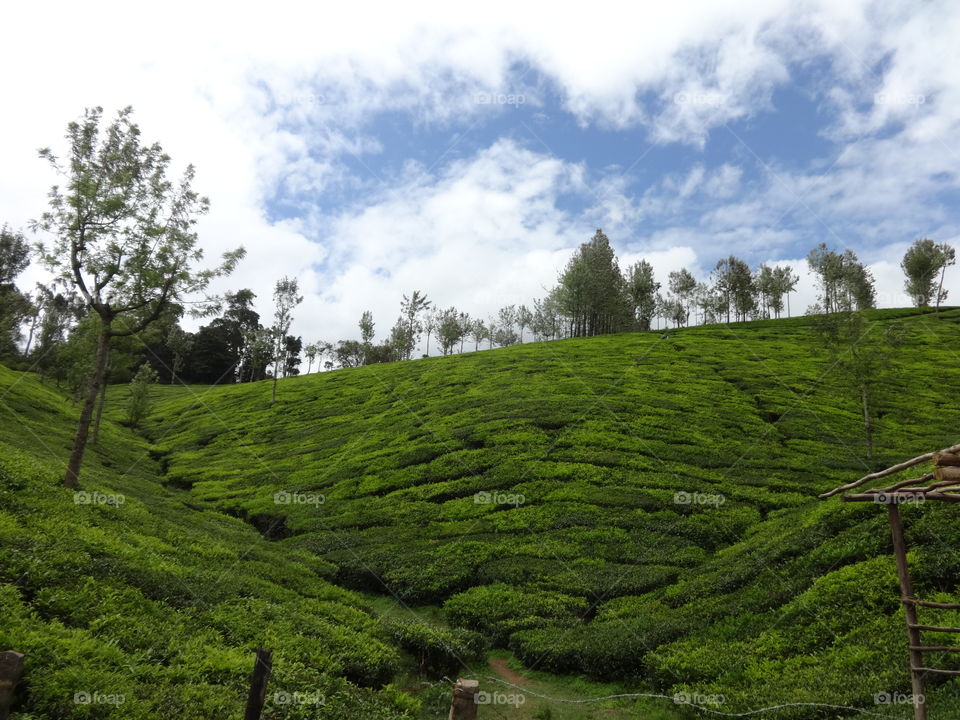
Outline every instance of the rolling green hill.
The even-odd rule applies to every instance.
[[[203,698],[204,708],[236,706],[256,643],[269,642],[294,670],[275,682],[292,692],[319,685],[344,702],[343,717],[397,717],[416,704],[390,686],[411,651],[428,661],[420,678],[436,682],[482,652],[480,637],[522,661],[521,672],[584,676],[636,691],[685,696],[720,712],[741,713],[784,703],[822,703],[854,709],[794,706],[763,714],[780,718],[855,717],[860,709],[886,717],[909,717],[910,706],[877,704],[877,694],[909,691],[905,638],[885,517],[880,508],[816,500],[816,494],[914,454],[955,443],[960,412],[948,392],[960,382],[960,310],[933,315],[903,310],[873,312],[872,332],[903,335],[878,408],[875,458],[866,462],[859,401],[816,345],[806,318],[550,342],[286,379],[272,407],[268,385],[161,388],[143,440],[121,426],[123,389],[112,390],[106,434],[85,471],[83,486],[131,497],[121,508],[76,506],[54,478],[71,429],[69,405],[34,379],[4,372],[0,412],[17,411],[26,433],[4,414],[0,451],[4,476],[0,523],[4,539],[2,611],[15,625],[0,627],[0,641],[45,657],[30,682],[44,691],[26,705],[42,718],[48,703],[65,703],[76,661],[96,667],[102,687],[123,686],[148,714],[160,703]],[[960,523],[950,507],[911,507],[904,509],[919,595],[932,599],[953,597],[960,574]],[[960,682],[937,685],[928,698],[932,718],[960,717]],[[376,621],[383,602],[438,619],[435,628]],[[123,618],[156,617],[141,630]],[[960,618],[940,611],[937,622],[960,625]],[[527,717],[505,708],[489,717]],[[705,716],[673,705],[680,718]],[[950,668],[950,657],[932,657],[930,662]],[[199,658],[201,644],[216,650]]]

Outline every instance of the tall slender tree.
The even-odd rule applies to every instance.
[[[63,184],[54,186],[49,193],[49,210],[33,223],[33,229],[49,233],[52,239],[39,247],[40,256],[49,269],[76,289],[83,298],[89,315],[97,319],[97,349],[64,479],[67,488],[77,486],[95,402],[104,379],[112,339],[139,333],[160,317],[167,306],[185,296],[202,293],[214,277],[229,273],[243,255],[243,248],[226,254],[221,265],[214,269],[198,269],[202,256],[194,229],[197,218],[208,209],[208,201],[193,190],[194,168],[189,165],[179,183],[168,179],[170,159],[158,144],[144,145],[130,108],[123,109],[108,127],[101,129],[102,108],[87,109],[81,119],[68,125],[66,136],[70,147],[63,162],[48,148],[39,153],[63,179]],[[197,303],[195,309],[201,311],[210,305]]]
[[[271,336],[273,347],[273,362],[274,366],[271,403],[275,402],[279,376],[286,364],[286,340],[293,318],[292,314],[295,307],[301,303],[304,297],[299,294],[298,279],[285,276],[276,283],[273,297],[275,309],[274,322],[272,328]]]

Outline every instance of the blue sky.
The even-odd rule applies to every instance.
[[[353,337],[362,310],[373,310],[379,334],[389,331],[403,294],[419,288],[441,306],[453,305],[483,317],[507,303],[529,302],[549,287],[575,247],[602,226],[625,264],[645,256],[662,276],[684,265],[704,278],[719,257],[733,252],[751,262],[789,262],[804,276],[793,307],[805,308],[817,294],[802,258],[819,242],[855,250],[877,276],[880,305],[905,305],[899,261],[910,242],[921,235],[956,244],[960,235],[960,75],[955,37],[960,33],[960,11],[955,3],[754,0],[687,2],[628,9],[617,3],[592,3],[589,13],[555,8],[546,19],[536,6],[492,2],[467,10],[442,3],[378,4],[333,8],[281,3],[266,16],[258,6],[180,7],[145,24],[111,4],[95,4],[92,11],[66,7],[52,19],[26,6],[12,12],[10,42],[0,48],[0,60],[23,71],[0,76],[0,89],[22,110],[7,115],[0,146],[8,170],[0,180],[1,218],[18,226],[41,212],[50,177],[34,149],[53,144],[85,106],[100,104],[110,111],[131,103],[147,137],[159,139],[177,163],[197,165],[197,188],[211,198],[212,212],[199,224],[203,246],[212,257],[242,242],[249,256],[223,288],[253,287],[267,317],[272,284],[283,275],[297,276],[306,295],[294,328],[308,339]],[[91,47],[80,40],[94,30],[112,41]]]

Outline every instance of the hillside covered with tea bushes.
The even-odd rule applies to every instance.
[[[871,312],[870,333],[899,337],[876,402],[875,457],[866,461],[860,400],[813,337],[809,318],[564,340],[284,379],[272,406],[269,385],[155,387],[153,412],[138,434],[123,423],[126,387],[112,387],[99,445],[91,447],[78,496],[59,485],[77,411],[58,390],[28,374],[0,369],[0,644],[28,654],[14,719],[83,718],[240,717],[255,647],[273,648],[275,671],[269,690],[316,702],[278,703],[269,692],[265,718],[445,718],[446,676],[487,677],[486,653],[514,658],[522,674],[555,677],[558,689],[595,680],[619,691],[699,698],[713,710],[737,714],[788,703],[762,715],[780,718],[909,717],[910,706],[877,704],[883,693],[909,692],[904,633],[885,512],[879,507],[818,500],[816,494],[914,454],[955,443],[959,412],[944,390],[960,382],[960,310],[934,315],[903,310]],[[960,570],[960,527],[953,507],[904,507],[917,593],[930,600],[955,598]],[[483,708],[481,717],[614,717],[611,704],[535,713],[528,708]],[[960,682],[940,682],[930,691],[931,718],[958,717]],[[706,717],[691,708],[656,699],[645,701],[665,718]],[[77,693],[123,696],[123,704],[77,702]],[[927,623],[960,624],[955,612],[927,611]],[[930,656],[936,666],[958,667],[950,657]]]
[[[245,520],[284,550],[321,559],[339,586],[390,596],[409,606],[441,606],[452,626],[480,632],[494,646],[511,650],[528,668],[617,680],[666,692],[723,696],[723,711],[742,712],[783,703],[826,703],[878,711],[877,694],[908,690],[903,626],[885,513],[878,507],[817,500],[817,494],[909,456],[955,443],[960,412],[944,391],[960,382],[960,313],[888,310],[869,313],[871,339],[899,338],[878,386],[874,458],[866,460],[860,396],[816,342],[809,318],[575,339],[286,379],[273,406],[267,386],[159,389],[159,402],[147,429],[168,487],[186,490],[195,505]],[[952,508],[930,506],[904,508],[919,594],[932,599],[953,595],[960,572],[960,525]],[[960,686],[953,680],[931,691],[930,706],[960,703]],[[776,711],[779,717],[836,717],[838,710],[795,708]],[[941,611],[936,621],[957,624],[960,618]],[[930,656],[929,661],[950,668],[954,658]]]

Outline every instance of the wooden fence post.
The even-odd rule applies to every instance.
[[[267,682],[272,670],[272,651],[268,651],[262,648],[258,648],[250,683],[250,689],[244,716],[244,720],[260,720],[262,711],[266,696]]]
[[[907,564],[907,550],[900,513],[896,502],[889,502],[888,512],[898,576],[907,625],[911,678],[915,720],[927,720],[927,715],[923,674],[923,654],[919,649],[922,643],[912,586]]]
[[[476,696],[479,690],[479,681],[475,680],[462,679],[458,679],[453,690],[453,700],[447,720],[475,720],[477,716],[477,709]]]
[[[14,698],[15,689],[22,675],[24,664],[24,655],[14,651],[0,652],[0,720],[7,720]]]

